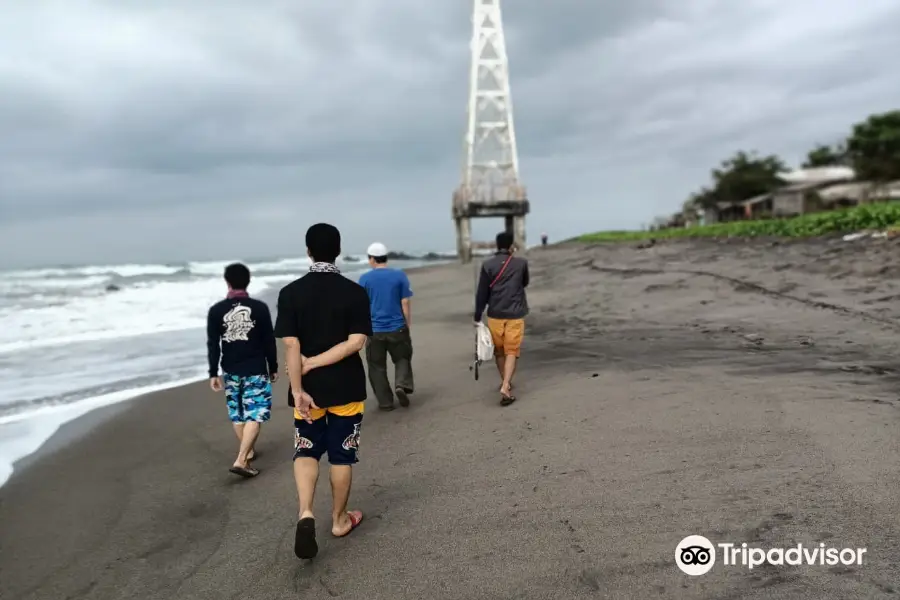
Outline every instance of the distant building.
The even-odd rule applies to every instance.
[[[778,178],[789,184],[795,184],[818,183],[848,181],[855,179],[856,175],[852,168],[843,166],[828,166],[826,167],[815,167],[795,170],[777,174]]]
[[[773,214],[773,193],[768,193],[751,198],[741,203],[744,209],[744,217],[751,220],[757,220],[771,217]]]
[[[769,218],[788,218],[810,213],[837,209],[864,203],[888,200],[900,200],[900,180],[884,183],[853,180],[855,172],[847,167],[823,167],[805,169],[779,174],[779,178],[788,184],[770,193],[761,195],[739,202],[719,202],[703,209],[701,218],[704,224],[745,220],[755,220]]]
[[[881,184],[864,181],[841,183],[828,186],[818,191],[818,195],[827,206],[834,208],[857,205],[875,201],[900,199],[900,180]]]
[[[705,215],[705,222],[709,223],[730,222],[744,219],[746,215],[745,209],[740,203],[730,202],[718,202],[712,209],[708,209]]]
[[[840,184],[849,184],[855,177],[855,172],[849,167],[836,166],[801,169],[787,173],[779,174],[779,178],[789,184],[772,193],[772,207],[771,214],[775,217],[790,217],[834,208],[829,202],[824,201],[820,194],[824,189]]]
[[[808,182],[789,185],[772,193],[772,217],[791,217],[821,210],[815,192],[829,184],[826,182]]]

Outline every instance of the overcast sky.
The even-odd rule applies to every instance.
[[[343,230],[346,250],[359,252],[376,239],[396,249],[442,251],[455,247],[449,199],[460,178],[472,0],[0,0],[0,266],[81,262],[114,262],[294,255],[303,252],[305,227],[325,219]],[[795,163],[814,143],[841,140],[852,124],[871,113],[900,107],[896,57],[900,55],[900,3],[894,0],[507,0],[504,5],[522,179],[534,206],[527,225],[532,242],[545,230],[555,240],[590,230],[637,227],[677,208],[688,194],[706,182],[710,168],[739,148],[774,152]],[[488,240],[503,224],[485,221],[475,231]]]

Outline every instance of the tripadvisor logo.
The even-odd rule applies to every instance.
[[[714,544],[704,536],[692,535],[680,541],[676,548],[675,555],[676,563],[680,570],[690,576],[704,575],[716,564],[717,548],[721,555],[721,564],[725,566],[738,566],[750,569],[766,564],[774,566],[794,566],[807,565],[811,566],[862,565],[867,548],[842,548],[826,547],[825,543],[809,546],[801,544],[788,548],[751,548],[746,544],[722,543]]]
[[[705,536],[691,535],[681,540],[676,548],[675,556],[677,565],[686,575],[697,576],[705,574],[714,566],[716,553],[714,545]]]

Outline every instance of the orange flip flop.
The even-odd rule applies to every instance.
[[[360,525],[363,519],[363,513],[360,511],[347,511],[346,515],[347,514],[351,522],[351,528],[345,534],[335,537],[345,537],[347,536]]]

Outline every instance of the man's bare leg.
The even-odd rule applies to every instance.
[[[500,376],[501,382],[501,390],[502,388],[502,383],[505,377],[505,373],[506,355],[495,355],[495,363],[497,367]]]
[[[348,534],[352,527],[352,523],[347,514],[347,506],[351,489],[352,477],[352,467],[349,465],[332,465],[330,469],[330,476],[333,500],[333,522],[332,533],[336,536],[342,536]]]
[[[319,471],[319,465],[318,460],[307,457],[301,457],[294,460],[293,469],[299,504],[299,515],[301,519],[306,518],[313,518],[313,504],[315,492]]]
[[[243,439],[244,423],[233,423],[233,429],[235,433],[240,445],[242,443]]]
[[[502,374],[503,380],[501,386],[501,394],[508,395],[511,393],[512,380],[516,370],[517,357],[513,355],[508,355],[504,357],[502,362],[503,366],[501,376]],[[501,362],[498,357],[498,369],[500,366]]]
[[[233,423],[233,429],[235,433],[239,443],[239,448],[243,441],[244,423]],[[247,457],[247,461],[252,461],[255,456],[255,450],[252,444]]]
[[[248,467],[249,458],[253,450],[253,447],[260,433],[260,423],[251,421],[243,424],[243,432],[240,449],[236,460],[233,466],[244,468]]]

